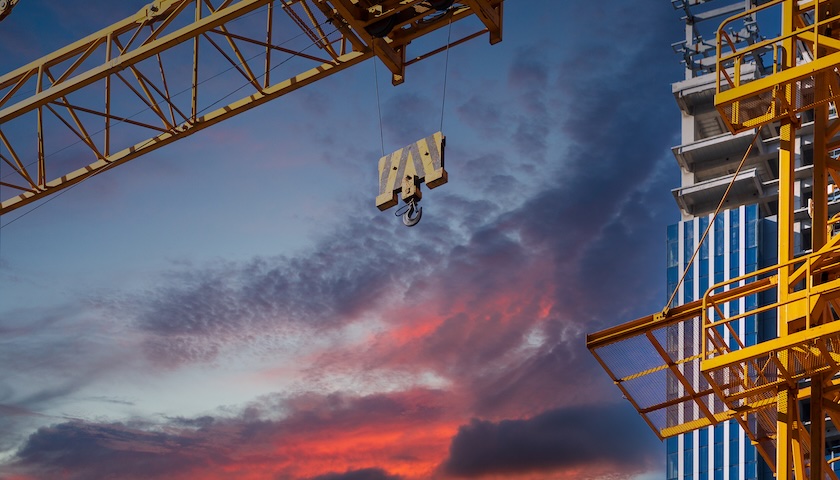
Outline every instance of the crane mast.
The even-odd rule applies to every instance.
[[[503,0],[249,0],[155,0],[134,15],[0,77],[0,211],[2,215],[243,112],[376,56],[390,70],[393,85],[402,84],[407,66],[487,32],[491,43],[502,41]],[[409,53],[411,43],[432,32],[473,17],[473,32],[436,48]],[[219,75],[226,72],[235,76],[235,81],[220,84]],[[72,155],[64,151],[70,143]]]
[[[840,426],[840,233],[840,214],[829,216],[828,185],[840,185],[840,118],[836,115],[840,84],[840,0],[772,0],[727,20],[717,31],[715,107],[731,133],[754,132],[771,123],[778,124],[779,140],[778,257],[775,265],[711,286],[700,299],[587,336],[587,346],[614,382],[659,437],[663,439],[729,420],[737,421],[778,479],[838,479],[825,455],[827,428]],[[794,255],[795,157],[796,131],[802,127],[802,117],[813,115],[813,207],[811,211],[812,248],[809,254]],[[746,44],[730,36],[732,23],[759,17],[781,21],[778,36]],[[738,320],[772,314],[777,320],[776,337],[750,344],[738,328]],[[772,59],[768,72],[760,78],[750,78],[742,68],[763,54]],[[810,413],[803,412],[803,402],[808,401]]]

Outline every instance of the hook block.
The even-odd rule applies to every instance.
[[[406,176],[417,181],[413,181],[419,196],[419,185],[424,182],[431,190],[448,182],[448,175],[444,168],[444,160],[445,138],[440,131],[381,158],[379,162],[379,192],[376,198],[376,205],[382,212],[398,204],[398,193],[403,192]],[[407,198],[404,192],[403,199]]]

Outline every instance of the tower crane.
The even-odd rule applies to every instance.
[[[840,254],[839,215],[828,216],[828,185],[840,185],[840,120],[836,113],[840,90],[840,0],[772,0],[727,20],[717,31],[715,107],[731,133],[754,131],[756,136],[763,125],[779,122],[778,264],[711,286],[699,300],[678,306],[587,336],[588,348],[628,400],[661,439],[731,420],[737,421],[778,479],[838,479],[825,455],[826,431],[830,426],[840,427]],[[804,116],[814,116],[812,252],[794,256],[795,145],[797,132]],[[747,44],[739,43],[728,34],[733,23],[749,17],[780,20],[779,36]],[[750,345],[736,326],[739,320],[765,314],[776,315],[776,337]],[[750,79],[741,68],[761,54],[773,58],[766,76]],[[804,400],[809,400],[809,414],[803,411]]]
[[[63,189],[352,66],[376,57],[390,72],[393,85],[403,83],[406,67],[486,33],[492,45],[502,40],[503,0],[155,0],[133,15],[0,77],[0,161],[5,169],[0,178],[0,216]],[[473,32],[430,49],[427,34],[472,17]],[[220,66],[238,77],[239,90],[217,79]],[[6,14],[18,0],[0,0]],[[63,155],[66,143],[75,141],[73,155]],[[425,43],[426,50],[412,51],[417,43]]]

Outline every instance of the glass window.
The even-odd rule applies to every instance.
[[[716,255],[714,259],[714,283],[716,284],[724,281],[725,276],[724,265],[724,257],[721,255]]]
[[[686,253],[686,258],[689,258],[690,254],[693,253],[694,245],[694,222],[689,221],[683,223],[684,231],[684,242],[686,247],[690,247],[685,249]]]
[[[731,478],[738,478],[737,474],[740,463],[740,459],[739,438],[742,432],[734,421],[730,421],[729,442],[730,474]],[[732,468],[734,468],[735,476],[731,476]]]
[[[730,211],[730,247],[729,251],[730,259],[730,274],[729,278],[735,278],[741,275],[740,268],[740,212],[737,208]]]
[[[713,228],[714,232],[715,246],[715,256],[720,255],[721,256],[725,253],[724,246],[724,215],[719,215],[715,220]]]
[[[730,211],[730,251],[737,251],[740,246],[740,213],[739,209],[734,209]]]
[[[692,274],[693,274],[692,269],[689,269],[684,282],[684,303],[690,302],[694,300],[694,282]]]
[[[694,252],[695,247],[694,236],[694,222],[683,222],[684,232],[684,242],[683,249],[686,263],[690,259]],[[694,300],[694,265],[697,263],[695,259],[695,263],[689,266],[685,277],[683,293],[683,302],[687,303]]]
[[[694,436],[693,432],[684,435],[684,440],[683,447],[684,456],[683,460],[684,464],[684,479],[688,480],[693,472],[693,458],[694,460],[693,445]]]
[[[679,264],[679,250],[678,225],[674,224],[667,227],[667,237],[666,241],[667,245],[667,267],[677,267]]]
[[[671,437],[666,440],[667,462],[666,468],[667,474],[667,480],[678,480],[678,437]]]
[[[750,205],[745,208],[746,220],[746,247],[758,247],[758,205]]]
[[[699,439],[700,443],[699,450],[699,480],[708,480],[708,457],[709,429],[703,429],[699,431]]]

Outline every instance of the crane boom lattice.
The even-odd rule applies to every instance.
[[[253,0],[157,0],[130,17],[0,77],[0,162],[4,168],[0,180],[0,216],[76,183],[375,56],[391,71],[393,84],[402,83],[407,66],[445,50],[446,46],[409,54],[412,42],[453,22],[474,18],[472,32],[450,43],[454,46],[488,32],[492,44],[502,39],[503,0]]]

